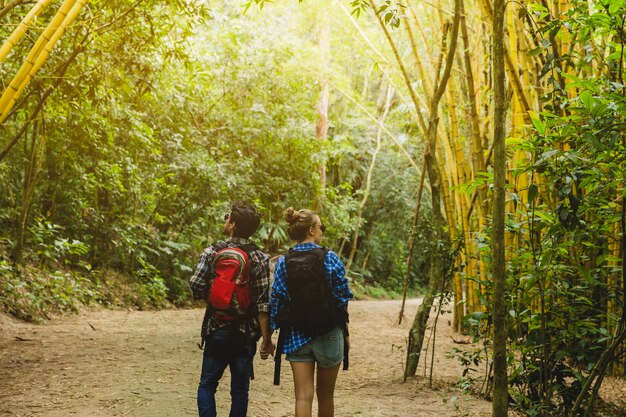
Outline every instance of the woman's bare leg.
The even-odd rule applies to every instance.
[[[334,417],[334,391],[340,364],[336,365],[336,366],[328,368],[322,368],[318,367],[317,372],[316,390],[318,401],[318,417]]]
[[[295,414],[296,417],[312,417],[312,405],[314,393],[314,376],[315,362],[290,362],[293,375],[296,401]]]

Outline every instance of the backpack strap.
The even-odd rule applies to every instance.
[[[274,358],[275,363],[274,370],[274,376],[273,385],[280,385],[281,361],[281,357],[284,344],[284,330],[279,328],[279,334],[275,353]]]
[[[225,241],[219,241],[217,242],[216,242],[211,245],[216,251],[216,252],[221,250],[229,246],[227,242]]]
[[[349,369],[349,352],[350,348],[348,344],[345,341],[346,338],[349,337],[349,334],[347,326],[347,322],[343,324],[343,326],[342,331],[344,339],[344,343],[343,362],[343,368],[342,368],[344,371]],[[347,311],[346,314],[347,316]]]
[[[349,352],[350,348],[348,344],[345,343],[345,338],[349,336],[349,333],[347,328],[347,324],[349,320],[348,312],[342,309],[340,317],[341,322],[339,324],[342,330],[342,334],[344,338],[343,366],[342,367],[343,370],[349,370]],[[323,263],[324,263],[326,254],[329,252],[329,248],[324,247],[313,249]]]
[[[302,251],[296,251],[293,246],[290,248],[284,256],[286,261],[289,258],[296,256],[303,253],[315,253],[318,257],[319,259],[323,261],[324,260],[326,255],[330,250],[328,248],[321,246],[323,247],[318,247],[310,250]]]
[[[250,253],[256,250],[259,250],[259,247],[255,244],[251,242],[238,246],[235,247],[237,247],[245,252],[246,252],[246,254],[250,255]]]

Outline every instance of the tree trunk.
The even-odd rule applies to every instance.
[[[438,107],[448,82],[454,59],[459,29],[461,0],[455,0],[454,18],[450,38],[450,46],[447,53],[444,70],[430,103],[430,113],[427,137],[427,146],[425,158],[431,188],[432,210],[434,234],[433,238],[437,241],[441,239],[446,222],[442,212],[441,179],[436,153],[437,146],[437,128],[439,120]],[[417,312],[409,334],[409,344],[407,352],[407,364],[405,368],[405,377],[414,376],[418,366],[427,323],[436,293],[441,286],[445,273],[443,259],[435,254],[431,259],[431,266],[428,292],[425,297]]]
[[[492,417],[506,417],[508,412],[508,387],[506,349],[506,335],[505,276],[506,272],[504,236],[505,210],[506,152],[505,134],[506,110],[504,28],[505,4],[504,0],[494,0],[493,37],[493,49],[492,60],[494,79],[494,100],[495,104],[494,115],[494,157],[493,161],[494,179],[493,224],[492,234],[493,274],[493,327],[494,331],[493,350],[493,358],[494,368]]]
[[[406,263],[406,270],[405,279],[403,285],[403,298],[398,319],[398,325],[402,324],[406,299],[408,291],[408,286],[410,278],[412,266],[412,261],[415,244],[415,239],[419,222],[419,216],[421,208],[421,204],[426,172],[426,161],[424,161],[422,173],[420,179],[420,183],[418,191],[415,211],[413,219],[413,225],[410,231],[408,253]]]
[[[34,192],[38,167],[38,158],[37,160],[38,147],[37,142],[39,130],[39,121],[35,121],[33,125],[30,149],[25,145],[25,152],[28,156],[24,166],[24,171],[23,190],[18,227],[16,235],[16,245],[13,253],[16,264],[21,264],[22,260],[22,253],[25,236],[25,232],[27,227],[30,206]]]

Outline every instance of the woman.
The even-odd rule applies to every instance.
[[[344,343],[348,346],[349,342],[347,335],[347,309],[348,301],[353,298],[345,274],[345,267],[336,253],[321,247],[325,227],[318,216],[309,209],[296,210],[290,207],[285,211],[285,218],[288,223],[288,235],[297,243],[286,255],[279,258],[275,266],[274,280],[271,297],[271,320],[275,329],[279,320],[284,342],[282,350],[290,364],[294,380],[296,403],[296,417],[311,417],[314,392],[318,395],[318,417],[334,417],[334,390],[340,364],[343,359]],[[330,312],[320,310],[320,304],[333,304],[331,314],[336,321],[325,318],[320,322],[320,326],[330,323],[331,329],[320,327],[311,329],[311,316],[299,322],[297,309],[301,309],[306,302],[301,297],[312,292],[310,285],[313,276],[305,276],[308,270],[299,266],[303,264],[302,260],[308,258],[307,262],[314,263],[318,256],[321,285],[325,285],[328,302],[318,302],[309,309],[319,316]],[[314,375],[317,367],[317,383],[314,389]],[[291,321],[285,319],[285,311],[290,311],[289,315]]]

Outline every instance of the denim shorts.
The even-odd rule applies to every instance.
[[[343,360],[344,352],[344,345],[343,330],[338,327],[325,334],[317,337],[309,343],[292,353],[286,354],[286,360],[293,362],[317,362],[318,366],[322,368],[328,368],[338,365]]]

